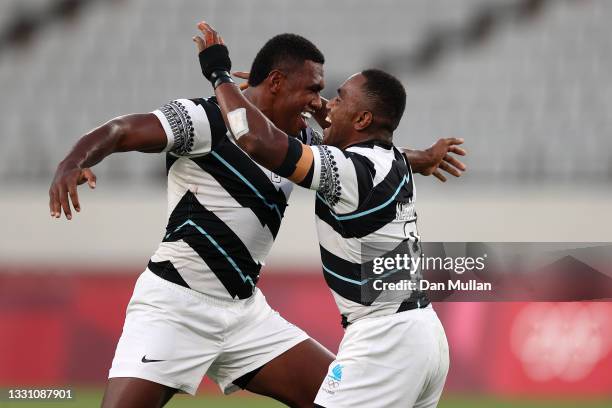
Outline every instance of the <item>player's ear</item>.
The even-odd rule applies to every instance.
[[[353,123],[355,130],[360,131],[364,130],[369,127],[372,123],[373,119],[373,114],[369,111],[362,111],[357,113],[355,119]]]
[[[278,70],[273,70],[267,75],[269,76],[265,79],[268,84],[269,89],[272,94],[276,94],[279,92],[285,77],[283,73]]]

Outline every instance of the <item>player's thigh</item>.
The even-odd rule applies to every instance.
[[[435,408],[440,400],[444,387],[450,364],[448,342],[443,328],[437,316],[432,316],[432,345],[431,372],[426,386],[415,404],[415,408]]]
[[[143,379],[122,377],[109,379],[106,387],[101,405],[102,408],[154,408],[163,407],[172,397],[177,391],[176,389]]]
[[[252,392],[274,398],[292,407],[311,407],[330,363],[334,360],[335,356],[329,351],[313,339],[307,339],[265,364],[246,385],[246,389]]]
[[[239,319],[227,333],[222,353],[212,366],[208,374],[219,386],[227,394],[241,388],[282,401],[292,406],[311,406],[315,395],[329,363],[334,358],[333,354],[308,336],[304,331],[287,321],[268,305],[262,293],[257,291],[247,308],[243,309]]]

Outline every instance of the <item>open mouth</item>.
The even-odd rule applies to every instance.
[[[308,120],[311,120],[313,117],[313,112],[311,111],[305,110],[300,113],[299,117],[303,128],[307,127]],[[325,117],[325,120],[330,126],[332,122],[329,114]]]
[[[307,120],[311,118],[312,116],[310,112],[301,112],[299,116],[300,125],[300,129],[305,129],[308,127]]]

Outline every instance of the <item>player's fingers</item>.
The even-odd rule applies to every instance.
[[[207,45],[208,46],[216,45],[215,44],[214,35],[212,31],[207,31],[207,32],[204,38]]]
[[[441,162],[438,167],[439,169],[443,170],[452,175],[456,177],[460,177],[461,175],[461,171],[456,168],[451,166],[447,163],[445,162]]]
[[[55,218],[61,218],[62,212],[61,208],[60,193],[59,188],[56,188],[55,193],[55,203],[54,207],[55,211]]]
[[[49,190],[48,195],[49,193],[49,211],[52,218],[54,216],[53,207],[53,188],[52,186]]]
[[[92,178],[88,179],[88,184],[91,189],[95,189],[96,187],[97,178],[95,174],[93,173],[91,173]]]
[[[446,180],[447,180],[445,176],[441,174],[438,170],[435,171],[431,174],[442,182],[446,182]]]
[[[192,39],[195,43],[198,50],[198,52],[202,52],[206,47],[206,43],[205,42],[202,38],[198,36],[194,36]]]
[[[49,197],[49,209],[51,217],[55,216],[54,215],[53,208],[53,184],[48,191]]]
[[[464,149],[460,147],[456,146],[451,146],[448,148],[448,152],[451,152],[461,156],[465,156],[467,155],[467,151]]]
[[[244,90],[248,88],[249,86],[248,81],[250,74],[249,72],[240,71],[236,71],[231,74],[234,76],[241,79],[247,80],[247,82],[241,83],[239,86],[240,90]]]
[[[96,185],[97,178],[95,174],[88,168],[86,168],[82,170],[79,183],[80,184],[87,182],[89,187],[92,189],[94,189]]]
[[[219,44],[218,35],[214,30],[212,30],[210,35],[211,37],[211,43],[212,45]]]
[[[205,21],[202,21],[197,24],[197,28],[202,32],[202,34],[206,35],[207,31],[208,33],[209,28]]]
[[[448,163],[458,169],[462,171],[466,171],[466,166],[465,164],[454,157],[448,154],[446,154],[444,158],[444,161]]]
[[[210,34],[210,39],[211,37],[212,44],[218,44],[219,42],[219,35],[210,24],[206,23],[205,23],[207,27]]]
[[[86,182],[87,180],[87,175],[86,173],[88,169],[86,168],[80,170],[77,180],[77,184],[80,185]]]
[[[225,43],[221,35],[218,35],[218,38],[219,44],[225,45]]]
[[[215,44],[216,33],[209,24],[204,21],[200,23],[199,22],[198,27],[204,36],[204,40],[207,46],[211,46]]]
[[[70,206],[68,200],[68,193],[67,189],[64,185],[60,185],[59,192],[59,199],[60,203],[65,215],[68,220],[71,220],[72,216]]]
[[[221,44],[222,39],[221,38],[220,34],[211,26],[209,25],[210,30],[212,34],[213,45],[214,44]]]
[[[80,207],[78,194],[77,189],[77,185],[75,184],[70,184],[68,187],[69,196],[72,203],[72,205],[77,212],[80,212]]]
[[[55,186],[51,186],[49,193],[50,199],[49,205],[50,209],[50,213],[52,217],[57,218],[59,217],[60,208],[59,203],[57,191]]]
[[[236,77],[241,79],[248,80],[250,75],[250,72],[240,71],[234,71],[236,72],[232,72],[232,75]]]
[[[464,143],[464,139],[462,138],[446,138],[445,140],[448,146],[449,145],[459,145]]]
[[[207,24],[203,21],[198,24],[198,28],[201,32],[203,36],[204,44],[205,42],[205,47],[208,46],[213,45],[212,40],[212,34],[210,31],[208,24]]]

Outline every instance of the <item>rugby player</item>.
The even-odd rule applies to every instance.
[[[200,23],[199,27],[204,37],[194,36],[203,74],[212,84],[223,114],[239,146],[261,165],[304,187],[316,190],[316,220],[324,275],[342,315],[343,325],[346,329],[337,357],[331,364],[314,402],[318,407],[435,407],[441,396],[449,366],[448,346],[444,330],[425,293],[415,290],[381,301],[376,297],[364,300],[363,284],[368,285],[370,279],[363,279],[362,249],[369,243],[386,242],[398,247],[405,241],[418,248],[419,239],[414,208],[414,185],[412,171],[404,156],[393,144],[393,133],[398,126],[405,107],[406,95],[402,85],[394,76],[378,70],[365,70],[347,79],[327,106],[330,126],[326,128],[322,145],[310,146],[288,136],[271,122],[242,94],[229,75],[231,64],[228,51],[217,33],[206,23]]]
[[[291,406],[310,406],[334,356],[302,331],[285,320],[272,310],[256,286],[260,269],[277,233],[293,184],[258,165],[231,141],[215,97],[206,99],[177,99],[151,113],[126,115],[112,120],[82,137],[59,165],[49,192],[51,216],[72,218],[71,203],[77,212],[81,209],[76,187],[86,182],[95,188],[96,177],[89,168],[115,152],[138,151],[150,153],[165,152],[168,175],[168,224],[163,240],[138,281],[127,309],[125,325],[115,353],[103,402],[104,407],[162,406],[178,391],[194,394],[203,376],[208,374],[226,394],[240,388],[277,399]],[[253,63],[246,98],[269,117],[276,126],[306,144],[318,142],[319,137],[306,125],[302,113],[309,112],[318,117],[325,114],[319,92],[323,88],[322,67],[325,58],[314,45],[302,37],[287,34],[274,37],[258,53]],[[427,151],[414,151],[409,154],[423,161],[423,172],[436,172],[456,143],[445,138]]]

